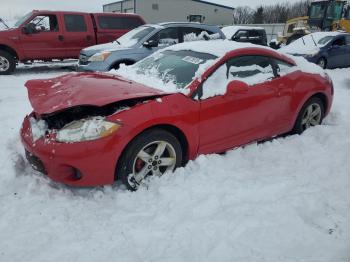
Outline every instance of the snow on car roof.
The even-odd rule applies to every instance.
[[[259,46],[250,43],[246,43],[236,42],[225,39],[225,40],[198,41],[191,42],[186,42],[178,44],[168,47],[162,50],[170,50],[174,51],[187,50],[198,52],[211,54],[218,57],[222,57],[223,56],[227,53],[236,49],[243,48],[257,48],[273,50],[267,47]]]
[[[301,38],[300,38],[286,46],[281,48],[280,50],[282,53],[293,54],[303,55],[306,54],[313,54],[319,52],[320,47],[324,46],[326,44],[318,44],[319,40],[325,37],[330,36],[336,36],[345,33],[339,32],[314,32],[316,33],[309,34]]]
[[[228,39],[231,39],[232,37],[237,31],[246,29],[247,30],[263,30],[265,29],[261,27],[243,26],[226,26],[221,29],[222,31]]]

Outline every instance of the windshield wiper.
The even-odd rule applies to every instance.
[[[0,18],[0,23],[2,23],[6,28],[7,29],[11,28],[5,23],[3,19]]]
[[[317,47],[317,45],[314,38],[312,34],[311,33],[311,37],[316,47]]]

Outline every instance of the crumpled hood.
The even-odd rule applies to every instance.
[[[124,47],[115,42],[109,42],[111,43],[102,44],[89,47],[86,48],[81,51],[81,53],[89,57],[90,57],[95,54],[100,52],[112,50],[114,51],[121,50],[126,50],[131,48]]]
[[[36,113],[42,115],[64,110],[73,107],[83,105],[98,106],[102,106],[116,102],[129,99],[145,97],[152,97],[166,94],[165,92],[145,86],[141,84],[127,80],[115,75],[98,73],[73,73],[57,78],[42,80],[28,80],[25,85],[27,87],[29,100],[33,108]]]

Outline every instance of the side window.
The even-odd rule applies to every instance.
[[[263,56],[242,56],[240,57],[234,58],[228,61],[227,64],[228,69],[227,72],[227,76],[230,81],[235,80],[243,81],[249,85],[253,85],[264,82],[270,79],[274,78],[273,69],[270,62],[270,58]]]
[[[214,33],[203,29],[190,27],[184,27],[180,29],[182,30],[181,31],[183,42],[198,40],[202,39],[204,40],[207,36],[209,39],[210,35],[213,35]]]
[[[103,29],[115,30],[128,29],[133,29],[143,24],[140,19],[133,17],[128,17],[108,16],[99,16],[98,19],[98,23],[100,28]]]
[[[332,46],[341,46],[345,45],[345,38],[343,37],[341,37],[335,40],[334,41],[332,44]]]
[[[27,28],[32,32],[34,33],[47,32],[55,32],[59,31],[58,25],[58,21],[56,15],[39,15],[34,18],[27,24]]]
[[[166,46],[175,44],[179,43],[178,30],[178,28],[172,27],[171,28],[167,28],[160,31],[151,38],[150,40],[158,41],[160,47],[161,46]]]
[[[87,27],[84,16],[83,15],[67,14],[65,16],[64,14],[64,19],[66,30],[69,32],[85,32],[87,31]]]
[[[291,64],[285,62],[277,59],[273,59],[273,64],[274,62],[277,67],[277,72],[278,74],[283,76],[284,75],[289,73],[293,71],[293,69],[295,66]]]
[[[240,57],[232,58],[222,65],[204,82],[203,87],[203,95],[201,99],[204,99],[219,95],[223,95],[226,93],[226,89],[229,82],[236,80],[244,82],[251,86],[267,81],[275,77],[274,75],[272,67],[270,63],[270,58],[262,56],[242,56]]]
[[[240,30],[233,36],[233,40],[238,41],[246,41],[248,39],[249,33],[248,31],[244,30]]]

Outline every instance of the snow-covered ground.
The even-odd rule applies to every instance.
[[[332,112],[323,125],[307,131],[302,135],[276,139],[262,144],[254,144],[219,155],[202,156],[170,175],[154,180],[148,189],[142,188],[136,192],[129,192],[119,186],[111,186],[87,189],[73,189],[54,183],[32,170],[24,160],[18,133],[24,115],[31,110],[23,84],[27,79],[54,77],[68,71],[57,66],[49,69],[39,66],[32,70],[22,68],[15,76],[0,76],[0,122],[1,128],[0,151],[0,261],[8,262],[31,261],[85,261],[194,261],[249,261],[286,262],[291,261],[350,262],[350,69],[339,69],[328,72],[335,82],[335,98]]]

